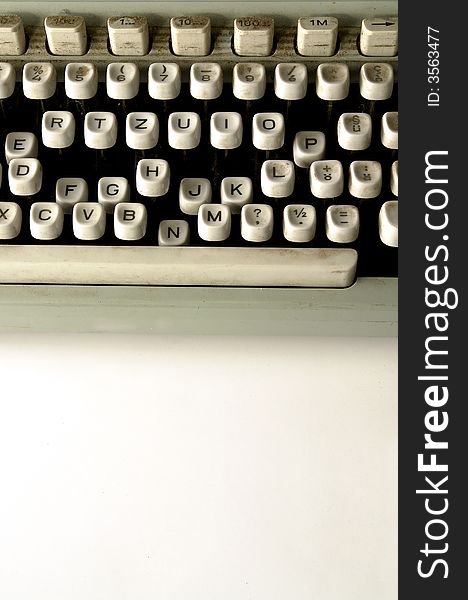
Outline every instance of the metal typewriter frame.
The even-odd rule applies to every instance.
[[[351,288],[341,289],[167,287],[48,285],[18,285],[0,284],[0,331],[109,332],[212,334],[340,335],[397,335],[397,278],[360,278]],[[152,43],[150,53],[141,57],[115,57],[108,51],[106,27],[87,26],[90,42],[87,54],[73,57],[54,56],[48,53],[43,26],[26,26],[30,46],[24,56],[0,56],[0,61],[9,61],[19,70],[26,61],[49,61],[55,63],[60,78],[67,63],[74,61],[92,61],[103,71],[109,61],[133,61],[139,63],[143,82],[147,67],[153,62],[177,60],[185,74],[194,61],[220,62],[225,70],[226,80],[235,62],[256,60],[251,57],[238,57],[231,49],[232,27],[213,27],[213,50],[207,57],[176,57],[171,53],[169,27],[151,27]],[[282,26],[276,29],[276,49],[271,56],[261,58],[271,76],[275,63],[282,61],[305,62],[312,72],[319,63],[346,61],[354,78],[360,66],[370,60],[359,53],[356,43],[359,32],[356,14],[376,14],[374,4],[380,4],[383,12],[390,6],[396,9],[396,3],[359,2],[352,10],[351,26],[340,26],[338,52],[331,57],[303,57],[296,52],[294,44],[295,26]],[[314,14],[339,15],[335,8],[351,8],[351,2],[330,3],[316,2],[309,4]],[[55,3],[45,2],[36,14],[59,14],[61,8],[73,7],[75,12],[83,14],[74,3]],[[197,12],[190,2],[159,3],[167,11],[171,7],[172,15]],[[249,13],[274,13],[276,2],[265,4],[259,12],[257,3],[245,5]],[[23,5],[0,2],[0,12],[22,12]],[[306,3],[290,3],[296,7],[295,13],[304,16]],[[398,65],[398,57],[389,57],[384,60],[392,64],[396,73]],[[111,11],[104,1],[101,6],[115,14],[122,3],[114,3]],[[226,2],[225,5],[240,11],[244,3]],[[203,8],[199,12],[209,14],[212,3],[202,2]],[[147,14],[147,9],[138,13]]]
[[[0,285],[0,331],[108,332],[199,334],[324,335],[393,336],[397,334],[397,278],[361,278],[350,288],[340,289],[170,287],[37,285]]]

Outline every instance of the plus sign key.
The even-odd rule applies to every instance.
[[[340,161],[334,160],[325,160],[323,161],[314,161],[310,167],[310,186],[312,194],[317,198],[326,199],[336,198],[343,193],[344,183],[343,167]]]

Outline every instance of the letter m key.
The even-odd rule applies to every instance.
[[[208,211],[207,216],[207,220],[208,222],[212,221],[214,222],[218,221],[221,222],[221,211],[218,211],[214,216],[213,213],[210,211]]]

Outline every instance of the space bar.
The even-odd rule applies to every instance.
[[[0,283],[21,283],[135,285],[280,287],[348,287],[354,282],[357,262],[357,252],[349,248],[282,248],[184,247],[118,246],[5,245],[0,247]]]

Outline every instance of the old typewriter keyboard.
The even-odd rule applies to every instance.
[[[8,60],[0,64],[0,117],[2,140],[0,204],[0,280],[5,283],[67,283],[347,287],[358,277],[397,276],[398,216],[398,133],[397,88],[391,64],[375,61],[362,64],[357,81],[351,81],[346,63],[325,63],[313,68],[295,61],[278,63],[269,75],[259,58],[229,67],[193,60],[189,69],[181,68],[177,61],[153,62],[144,72],[137,62],[112,57],[100,79],[94,63],[70,61],[60,74],[51,61],[25,63],[19,73]]]

